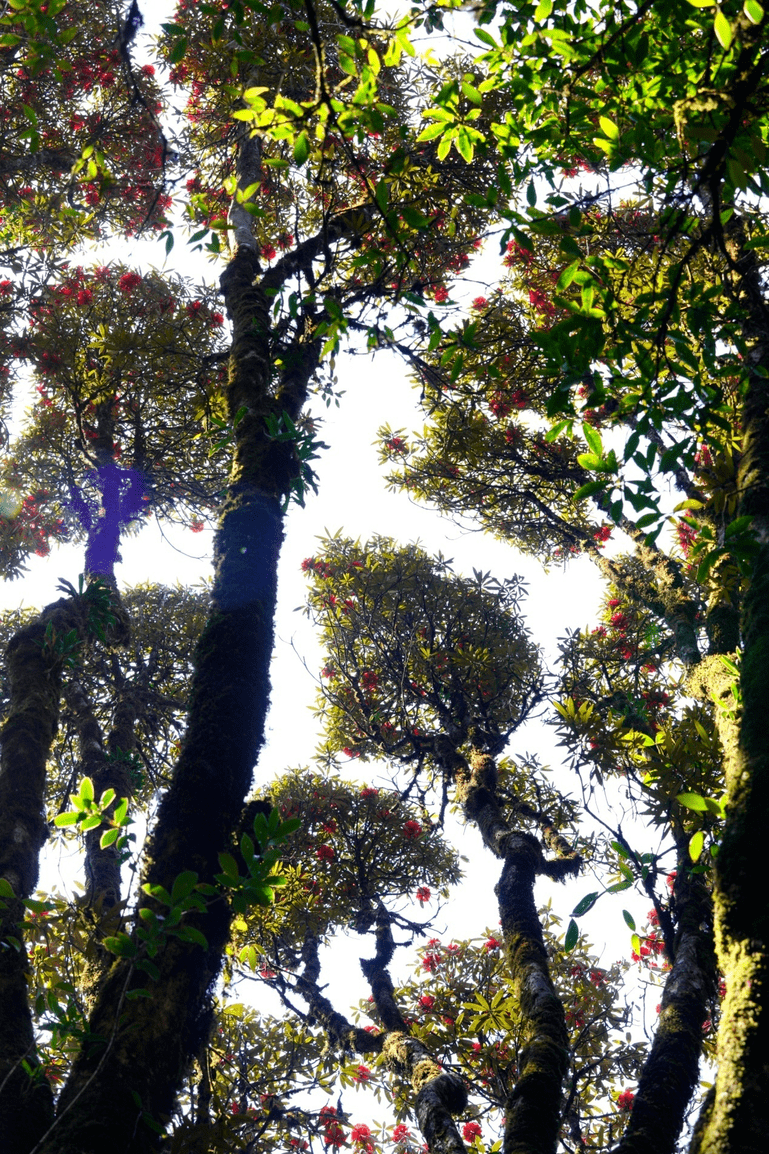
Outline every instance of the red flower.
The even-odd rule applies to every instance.
[[[435,998],[431,995],[425,994],[420,997],[420,1005],[425,1009],[429,1011],[433,1009],[435,1002]]]
[[[360,1143],[366,1142],[372,1137],[370,1129],[366,1124],[357,1124],[352,1128],[350,1137],[351,1135],[353,1142]]]
[[[475,310],[482,310],[488,307],[488,299],[482,296],[479,296],[472,301],[472,305],[471,307]]]
[[[329,861],[334,859],[334,849],[330,846],[323,843],[316,851],[316,855],[319,860],[324,861]]]
[[[198,533],[204,530],[204,523],[201,519],[197,518],[193,518],[190,524],[190,528],[193,533]]]
[[[431,895],[431,890],[427,887],[418,887],[416,893],[416,897],[420,904],[430,901]]]
[[[365,798],[371,798],[379,796],[379,790],[375,788],[371,787],[364,787],[361,791],[360,797]]]
[[[277,255],[274,247],[268,243],[261,247],[261,254],[264,259],[271,262]]]
[[[489,952],[497,949],[501,947],[502,943],[494,937],[492,935],[484,944],[484,949]]]
[[[119,278],[118,286],[123,293],[129,293],[141,283],[142,279],[137,273],[128,272]],[[97,270],[96,279],[98,279],[98,272],[102,270]]]
[[[449,293],[447,287],[442,285],[436,287],[434,291],[434,300],[438,303],[442,303],[447,301],[449,297]]]
[[[417,822],[413,820],[409,820],[404,824],[403,831],[404,837],[408,840],[416,840],[422,835],[422,826]]]
[[[358,1065],[357,1069],[353,1075],[353,1081],[363,1084],[368,1082],[370,1078],[370,1069],[364,1065]]]
[[[91,291],[86,289],[80,289],[77,294],[77,303],[80,305],[87,305],[91,303],[93,298],[93,295]]]
[[[481,1126],[477,1121],[472,1121],[464,1124],[462,1131],[463,1137],[467,1143],[472,1143],[476,1138],[480,1138],[482,1131]]]
[[[623,1112],[629,1113],[631,1111],[634,1099],[634,1092],[630,1090],[625,1090],[618,1095],[617,1102],[618,1109]]]
[[[397,1142],[404,1141],[410,1137],[410,1129],[404,1124],[398,1124],[393,1128],[392,1135],[393,1140]]]

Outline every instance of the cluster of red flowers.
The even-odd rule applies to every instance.
[[[408,820],[403,827],[403,836],[408,840],[415,840],[419,838],[423,832],[422,827],[419,823],[413,820]]]
[[[623,1112],[628,1113],[631,1111],[634,1100],[634,1092],[630,1090],[625,1090],[618,1095],[617,1102],[618,1109]]]
[[[395,436],[385,439],[384,444],[389,451],[400,454],[405,454],[407,451],[407,445],[404,439],[398,436]]]
[[[683,553],[684,557],[688,558],[690,550],[696,539],[697,535],[697,528],[682,520],[676,524],[676,532],[678,539],[679,545]]]
[[[346,1143],[346,1138],[345,1132],[336,1116],[336,1109],[331,1106],[323,1106],[320,1111],[320,1122],[323,1129],[323,1139],[324,1145],[337,1149]]]
[[[607,541],[611,538],[612,530],[612,526],[605,524],[594,530],[592,535],[598,544],[599,548]]]
[[[431,900],[431,892],[429,888],[424,886],[422,887],[418,887],[416,891],[416,899],[422,904]]]
[[[141,283],[142,279],[140,275],[132,272],[128,272],[121,276],[118,282],[118,287],[123,293],[128,294]]]
[[[555,312],[555,308],[545,293],[541,290],[534,288],[529,291],[529,301],[536,311],[548,317],[554,316]]]
[[[521,264],[526,265],[530,264],[533,258],[533,253],[530,249],[526,248],[515,241],[510,241],[507,246],[506,255],[503,260],[505,267],[512,267],[516,264]]]
[[[367,1083],[370,1079],[370,1069],[364,1065],[358,1065],[353,1075],[353,1080],[358,1083],[363,1084]]]
[[[334,575],[334,569],[327,561],[310,557],[303,560],[301,564],[301,570],[304,572],[310,572],[326,580],[331,579]]]
[[[424,954],[422,961],[422,968],[427,972],[433,973],[442,963],[443,959],[441,954],[436,951],[440,950],[440,943],[439,939],[431,939],[428,943],[429,950]]]
[[[379,796],[379,790],[373,787],[367,787],[362,787],[360,797],[363,798],[373,798]]]
[[[403,1123],[397,1125],[393,1128],[392,1135],[393,1140],[397,1142],[406,1141],[411,1135],[409,1128]]]
[[[502,944],[499,940],[492,936],[484,942],[484,949],[488,952],[495,950],[500,948]]]
[[[373,1154],[374,1147],[371,1140],[373,1136],[368,1126],[364,1124],[356,1124],[351,1131],[350,1137],[355,1144],[363,1148],[367,1154]]]
[[[664,952],[665,946],[662,936],[653,931],[643,939],[638,954],[634,950],[631,954],[632,961],[639,962],[648,959],[647,964],[651,965],[653,968],[657,968],[657,963],[651,959]]]
[[[462,1131],[462,1134],[465,1141],[472,1144],[476,1138],[480,1138],[482,1133],[481,1125],[476,1121],[471,1121],[464,1124]]]

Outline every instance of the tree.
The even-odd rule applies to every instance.
[[[8,577],[59,538],[84,541],[83,580],[37,616],[8,619],[0,786],[0,1125],[13,1153],[277,1148],[312,1141],[371,1152],[381,1136],[313,1097],[316,1090],[379,1087],[387,1069],[398,1119],[386,1142],[406,1150],[414,1116],[433,1154],[476,1145],[504,1112],[504,1154],[565,1149],[675,1150],[719,1013],[718,1079],[695,1128],[695,1150],[760,1150],[765,1132],[765,905],[755,900],[764,807],[766,330],[761,257],[767,225],[750,193],[765,193],[765,12],[752,0],[737,14],[690,4],[486,6],[479,14],[480,58],[462,48],[430,64],[415,57],[409,28],[441,29],[442,11],[429,6],[387,26],[369,6],[182,2],[160,40],[157,67],[132,61],[139,11],[101,11],[95,37],[66,4],[13,0],[0,42],[9,121],[2,156],[6,279],[0,285],[6,390],[30,373],[38,399],[3,469],[2,559]],[[318,440],[305,408],[311,389],[334,396],[334,353],[348,335],[399,352],[423,383],[429,426],[420,437],[382,432],[397,482],[550,561],[585,549],[609,581],[603,625],[565,640],[556,689],[521,621],[519,585],[464,579],[414,547],[332,540],[309,562],[311,605],[329,651],[320,703],[328,771],[290,773],[248,802],[268,705],[277,561],[286,509],[312,489]],[[428,945],[417,964],[435,990],[392,976],[398,933],[421,934],[427,905],[458,876],[440,824],[455,803],[500,861],[501,939]],[[208,599],[157,588],[120,592],[113,576],[121,540],[149,511],[199,525],[216,516],[215,570]],[[645,928],[624,911],[643,976],[664,985],[652,1043],[617,1039],[623,971],[594,959],[576,923],[598,900],[638,886],[653,904]],[[116,264],[67,265],[80,241],[153,230],[175,246],[171,191],[185,182],[178,199],[198,250],[225,261],[220,283],[232,342],[210,289]],[[320,980],[324,946],[344,926],[373,938],[374,957],[363,959],[378,1033],[357,1026],[326,998]],[[503,757],[509,737],[553,693],[561,738],[585,786],[579,807],[532,762]],[[81,902],[35,896],[39,853],[55,813],[82,838],[86,886]],[[506,278],[455,324],[451,288],[490,228],[501,228]],[[555,915],[535,910],[533,878],[574,873],[588,856],[603,881],[577,904],[562,940]],[[295,1015],[286,1021],[226,1001],[247,969]],[[343,782],[333,768],[340,749],[362,766],[384,759],[393,789]],[[131,857],[129,803],[151,821],[140,863]],[[667,477],[680,489],[673,547],[662,532]],[[646,820],[643,846],[628,830],[618,783]],[[603,555],[614,524],[628,535],[632,554]],[[634,166],[627,203],[616,204],[623,166]],[[595,191],[574,187],[575,167],[603,181]],[[136,892],[124,888],[127,860],[142,879]],[[595,814],[595,793],[605,787],[613,810]],[[178,95],[160,95],[161,60]]]

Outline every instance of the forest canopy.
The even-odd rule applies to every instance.
[[[765,10],[757,0],[433,3],[377,9],[375,0],[180,0],[148,41],[141,3],[10,0],[0,16],[0,418],[0,571],[9,583],[64,542],[81,548],[80,574],[48,606],[3,613],[0,759],[0,1132],[7,1154],[351,1153],[356,1154],[609,1154],[759,1154],[769,1132],[769,908],[761,881],[769,780],[769,303],[766,285],[769,100]],[[317,674],[317,754],[309,767],[264,765],[278,568],[286,521],[313,500],[320,454],[344,462],[344,445],[323,442],[317,404],[341,402],[336,359],[343,350],[398,357],[419,398],[412,426],[379,431],[384,484],[510,546],[546,568],[589,558],[603,585],[599,625],[573,624],[553,663],[528,625],[521,579],[460,568],[408,541],[337,534],[306,545],[307,612],[324,652]],[[212,530],[214,567],[206,589],[120,583],[120,549],[152,519]],[[499,924],[440,935],[462,875],[463,828],[476,831]],[[368,993],[355,1007],[331,1000],[326,977],[352,943]],[[78,881],[66,893],[39,888],[41,857],[63,840],[78,854]],[[597,953],[580,921],[597,903],[631,941],[623,958]],[[552,768],[521,752],[520,733],[554,727],[563,757]],[[540,898],[570,878],[584,889],[566,919]],[[134,260],[137,241],[153,240],[166,272]],[[628,911],[631,896],[649,909],[642,923]]]

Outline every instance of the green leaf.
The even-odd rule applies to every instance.
[[[602,440],[597,430],[587,423],[583,423],[582,429],[584,437],[592,453],[601,458],[603,457],[603,449]]]
[[[576,922],[572,918],[568,926],[564,941],[564,953],[569,954],[576,945],[579,938],[579,930]]]
[[[171,904],[176,905],[193,890],[198,879],[198,874],[193,871],[189,870],[183,872],[174,880],[171,893]]]
[[[555,287],[557,291],[562,291],[571,284],[580,268],[581,262],[581,258],[574,261],[563,270],[560,275]]]
[[[704,845],[704,831],[700,830],[695,833],[691,838],[689,844],[689,851],[690,857],[693,862],[697,862],[702,852]]]
[[[731,45],[733,37],[731,25],[728,19],[719,7],[714,20],[714,29],[716,37],[724,50],[727,51]]]
[[[411,205],[402,205],[400,210],[404,220],[410,227],[420,230],[429,228],[431,223],[428,217],[427,217],[415,207]]]
[[[120,957],[133,957],[136,953],[136,944],[124,933],[115,936],[105,937],[103,941],[104,946],[111,952]]]
[[[580,487],[572,496],[572,501],[581,501],[597,493],[606,489],[610,482],[607,480],[594,480]]]
[[[68,811],[58,815],[54,819],[54,825],[57,827],[64,827],[77,824],[80,815],[80,811]]]
[[[91,801],[94,799],[94,788],[92,780],[88,777],[84,777],[80,783],[79,796],[82,800]]]
[[[310,141],[307,131],[303,130],[296,139],[293,152],[294,159],[297,165],[302,166],[306,161],[310,153]]]
[[[580,900],[572,911],[572,917],[577,918],[582,916],[589,911],[593,907],[600,896],[600,892],[593,892],[588,894]]]
[[[169,63],[174,64],[179,63],[183,58],[187,51],[187,42],[186,38],[182,37],[177,40],[169,54]]]
[[[229,853],[221,853],[219,856],[219,862],[222,870],[225,876],[230,879],[235,880],[239,877],[239,871],[238,866],[234,858]]]
[[[627,925],[632,931],[636,931],[636,925],[634,920],[631,914],[627,910],[623,910],[622,915]]]
[[[0,877],[0,897],[14,898],[15,894],[12,886],[6,877]]]
[[[195,927],[189,925],[185,925],[174,931],[174,936],[181,940],[197,944],[205,948],[209,946],[206,938],[202,932]]]
[[[705,800],[701,795],[691,792],[685,792],[678,795],[676,800],[687,808],[697,812],[705,812],[708,808]]]
[[[100,838],[100,849],[106,849],[116,841],[120,835],[120,829],[113,828],[106,831]]]
[[[764,17],[764,10],[760,3],[755,0],[745,0],[744,9],[746,15],[751,22],[755,24],[760,24]]]
[[[583,468],[587,470],[596,470],[602,465],[602,457],[594,453],[585,453],[577,455],[577,463]]]
[[[553,5],[553,0],[540,0],[540,2],[534,13],[534,19],[535,23],[542,23],[548,18],[552,11]]]

